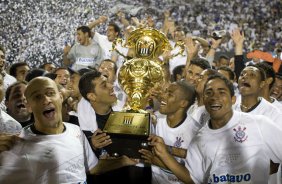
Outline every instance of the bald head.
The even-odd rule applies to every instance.
[[[54,88],[55,91],[59,93],[59,91],[55,82],[51,79],[47,77],[36,77],[29,82],[25,91],[25,97],[28,99],[36,92],[39,90],[41,90],[46,87],[49,88]]]
[[[49,134],[54,134],[62,131],[63,124],[62,123],[62,104],[63,98],[59,91],[57,86],[55,82],[49,78],[45,77],[38,77],[31,80],[26,89],[25,94],[27,101],[27,106],[29,110],[33,113],[35,120],[35,125],[36,129],[44,133]]]

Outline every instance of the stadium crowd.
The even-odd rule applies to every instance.
[[[269,52],[273,52],[279,43],[281,43],[282,5],[281,1],[277,0],[260,0],[256,1],[240,0],[233,1],[209,0],[190,1],[172,0],[164,1],[158,0],[148,1],[134,1],[124,0],[116,1],[112,0],[94,1],[90,0],[50,1],[15,0],[15,1],[2,0],[0,10],[1,14],[0,44],[5,45],[7,52],[7,56],[8,64],[23,61],[29,63],[30,66],[38,66],[46,62],[52,62],[57,66],[61,66],[63,48],[66,42],[70,44],[75,43],[75,29],[80,25],[87,24],[91,19],[95,19],[102,15],[107,15],[112,20],[117,20],[117,12],[121,10],[126,14],[127,18],[135,16],[140,19],[144,18],[147,15],[151,15],[155,20],[158,28],[162,27],[164,10],[171,10],[172,17],[177,23],[182,25],[186,28],[186,32],[199,37],[208,38],[213,30],[223,30],[230,31],[236,26],[240,27],[244,30],[246,37],[245,49],[249,51],[255,48]],[[224,51],[232,50],[232,44],[227,42],[221,45]],[[97,28],[99,33],[106,33],[105,24]]]

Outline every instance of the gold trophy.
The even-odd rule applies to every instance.
[[[144,110],[147,104],[150,89],[156,84],[164,81],[164,75],[162,67],[163,63],[158,57],[166,50],[171,50],[171,46],[166,36],[161,32],[152,28],[140,28],[133,31],[130,35],[125,46],[130,49],[134,49],[135,56],[133,59],[127,60],[124,63],[121,67],[118,76],[118,80],[120,85],[127,95],[128,97],[127,104],[123,111],[124,112],[113,112],[110,116],[103,131],[109,134],[113,142],[112,144],[106,147],[106,149],[111,156],[115,156],[126,155],[133,158],[139,158],[140,156],[138,150],[142,148],[148,148],[147,139],[150,133],[150,114]],[[122,41],[118,40],[113,44],[113,49],[120,53],[116,48],[116,44]]]

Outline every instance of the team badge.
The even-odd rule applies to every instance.
[[[233,129],[235,132],[234,140],[237,142],[243,143],[241,142],[247,141],[245,140],[249,137],[246,135],[245,129],[246,131],[246,127],[242,128],[240,125],[237,130],[236,128]]]
[[[173,146],[176,147],[181,147],[181,145],[184,141],[184,139],[183,141],[181,137],[176,137],[176,140]]]

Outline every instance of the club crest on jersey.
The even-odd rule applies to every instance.
[[[181,145],[184,141],[184,139],[183,141],[181,137],[176,137],[176,140],[173,146],[177,147],[181,147]]]
[[[232,130],[235,131],[234,141],[242,143],[247,140],[248,136],[247,136],[245,131],[246,129],[246,127],[242,128],[240,125],[237,129],[235,128]]]

